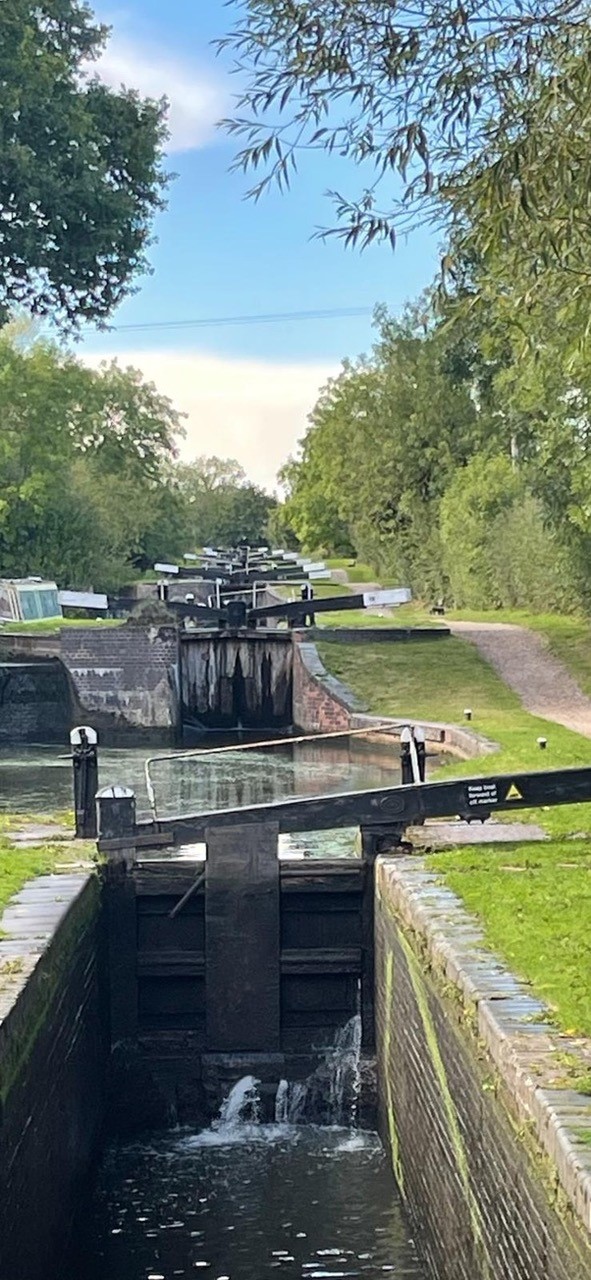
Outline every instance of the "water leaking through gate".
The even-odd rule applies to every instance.
[[[307,1122],[306,1099],[313,1099],[314,1090],[291,1091],[283,1080],[277,1092],[274,1118],[265,1123],[256,1079],[248,1075],[233,1086],[211,1126],[198,1132],[179,1130],[152,1136],[132,1146],[112,1148],[106,1157],[92,1210],[87,1214],[71,1267],[78,1280],[164,1280],[201,1273],[223,1280],[266,1280],[278,1274],[290,1280],[338,1280],[342,1278],[423,1280],[424,1274],[377,1134],[355,1127],[361,1044],[359,1017],[342,1028],[325,1060],[332,1102],[325,1127]]]

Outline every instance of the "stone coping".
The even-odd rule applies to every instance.
[[[65,871],[41,876],[31,880],[9,901],[0,919],[0,928],[3,934],[0,938],[0,1048],[3,1040],[2,1032],[3,1025],[21,996],[32,974],[52,943],[55,933],[83,892],[93,873],[86,871],[72,873]]]
[[[444,750],[461,758],[473,758],[482,755],[496,753],[499,749],[498,744],[471,730],[448,723],[427,721],[414,717],[397,718],[357,713],[352,714],[351,728],[375,727],[377,733],[380,727],[391,729],[397,736],[406,725],[424,728],[426,741],[440,744]]]
[[[485,947],[483,931],[477,919],[468,913],[459,900],[428,867],[425,858],[409,857],[379,858],[376,873],[376,893],[382,905],[417,942],[418,958],[441,980],[452,985],[473,1020],[474,1031],[489,1056],[504,1087],[502,1095],[518,1126],[532,1130],[543,1152],[550,1158],[558,1182],[587,1233],[591,1234],[591,1145],[585,1141],[591,1130],[591,1096],[560,1086],[564,1071],[555,1055],[567,1053],[580,1062],[581,1073],[591,1070],[591,1041],[560,1033],[550,1022],[548,1009],[526,982],[518,979]]]

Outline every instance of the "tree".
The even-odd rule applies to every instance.
[[[378,318],[378,340],[370,358],[346,364],[341,375],[326,386],[312,414],[300,458],[293,471],[287,507],[294,529],[306,547],[349,553],[352,549],[378,571],[396,576],[420,592],[431,596],[441,594],[443,578],[439,530],[439,501],[457,467],[463,465],[484,440],[504,431],[503,421],[493,417],[483,395],[480,405],[472,392],[476,383],[475,358],[467,349],[460,351],[457,337],[431,321],[425,326],[423,306],[396,322],[383,312]]]
[[[544,509],[528,487],[526,470],[514,467],[505,455],[476,453],[467,465],[456,472],[446,490],[440,508],[441,535],[444,563],[449,583],[449,601],[457,607],[482,608],[529,608],[539,612],[577,608],[581,598],[575,565],[562,536],[544,519]]]
[[[589,9],[584,0],[439,0],[346,0],[239,0],[237,24],[219,44],[232,50],[245,87],[228,130],[245,141],[234,162],[237,169],[263,171],[250,192],[257,198],[272,181],[287,189],[300,158],[311,148],[351,158],[366,176],[364,186],[352,195],[329,191],[337,214],[333,231],[348,244],[390,239],[427,218],[456,231],[456,248],[467,229],[477,235],[479,252],[511,243],[532,272],[547,259],[564,273],[581,272],[585,289],[589,279],[589,233],[590,131],[586,107],[591,91]]]
[[[254,544],[262,542],[270,512],[276,506],[276,500],[248,480],[245,471],[236,460],[202,456],[187,464],[178,464],[175,470],[175,481],[188,506],[191,542],[196,546],[212,544],[234,545],[243,539]]]
[[[0,334],[0,472],[4,481],[0,497],[0,574],[10,577],[39,572],[58,579],[59,585],[113,587],[125,580],[135,567],[147,567],[161,553],[181,555],[186,536],[184,500],[168,480],[182,423],[169,402],[135,372],[108,365],[94,371],[50,345],[39,342],[24,350],[7,335]]]
[[[3,0],[0,14],[0,324],[16,308],[52,318],[64,328],[72,328],[81,320],[103,321],[131,290],[134,277],[143,269],[153,215],[161,206],[166,179],[161,168],[161,150],[165,134],[163,103],[141,98],[134,90],[113,91],[87,73],[106,41],[108,29],[96,23],[84,0]]]
[[[301,544],[292,526],[287,503],[283,502],[278,504],[270,512],[265,533],[265,541],[275,548],[280,547],[288,550],[299,551]]]

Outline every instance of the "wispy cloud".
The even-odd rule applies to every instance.
[[[111,37],[102,56],[90,69],[107,84],[115,88],[134,88],[144,95],[155,98],[167,97],[169,104],[168,122],[170,134],[168,148],[169,152],[182,152],[205,146],[213,137],[216,123],[224,113],[227,97],[222,78],[218,78],[198,64],[152,45],[115,33]]]
[[[275,489],[277,472],[306,430],[307,418],[317,399],[320,387],[339,371],[337,364],[326,362],[280,363],[216,356],[202,352],[130,350],[112,352],[122,366],[134,365],[187,415],[185,422],[186,438],[180,442],[182,456],[188,460],[202,454],[237,458],[253,481],[270,490]],[[110,356],[90,354],[82,357],[94,367]]]

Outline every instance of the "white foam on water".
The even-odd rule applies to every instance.
[[[260,1123],[260,1105],[259,1082],[253,1075],[246,1075],[235,1084],[221,1106],[219,1117],[212,1122],[210,1128],[183,1138],[179,1141],[177,1149],[185,1152],[207,1147],[224,1147],[236,1145],[250,1145],[254,1143],[273,1143],[296,1137],[296,1130],[282,1119],[275,1123]]]
[[[281,1078],[276,1092],[273,1123],[261,1122],[260,1081],[252,1075],[243,1076],[231,1089],[221,1106],[219,1115],[208,1129],[180,1138],[176,1150],[187,1152],[204,1148],[297,1141],[299,1126],[317,1122],[319,1106],[322,1112],[325,1130],[337,1134],[342,1132],[342,1141],[334,1149],[345,1152],[368,1149],[374,1145],[372,1136],[356,1129],[357,1109],[360,1087],[361,1020],[357,1014],[338,1032],[333,1046],[326,1051],[323,1062],[306,1081],[292,1082]]]

